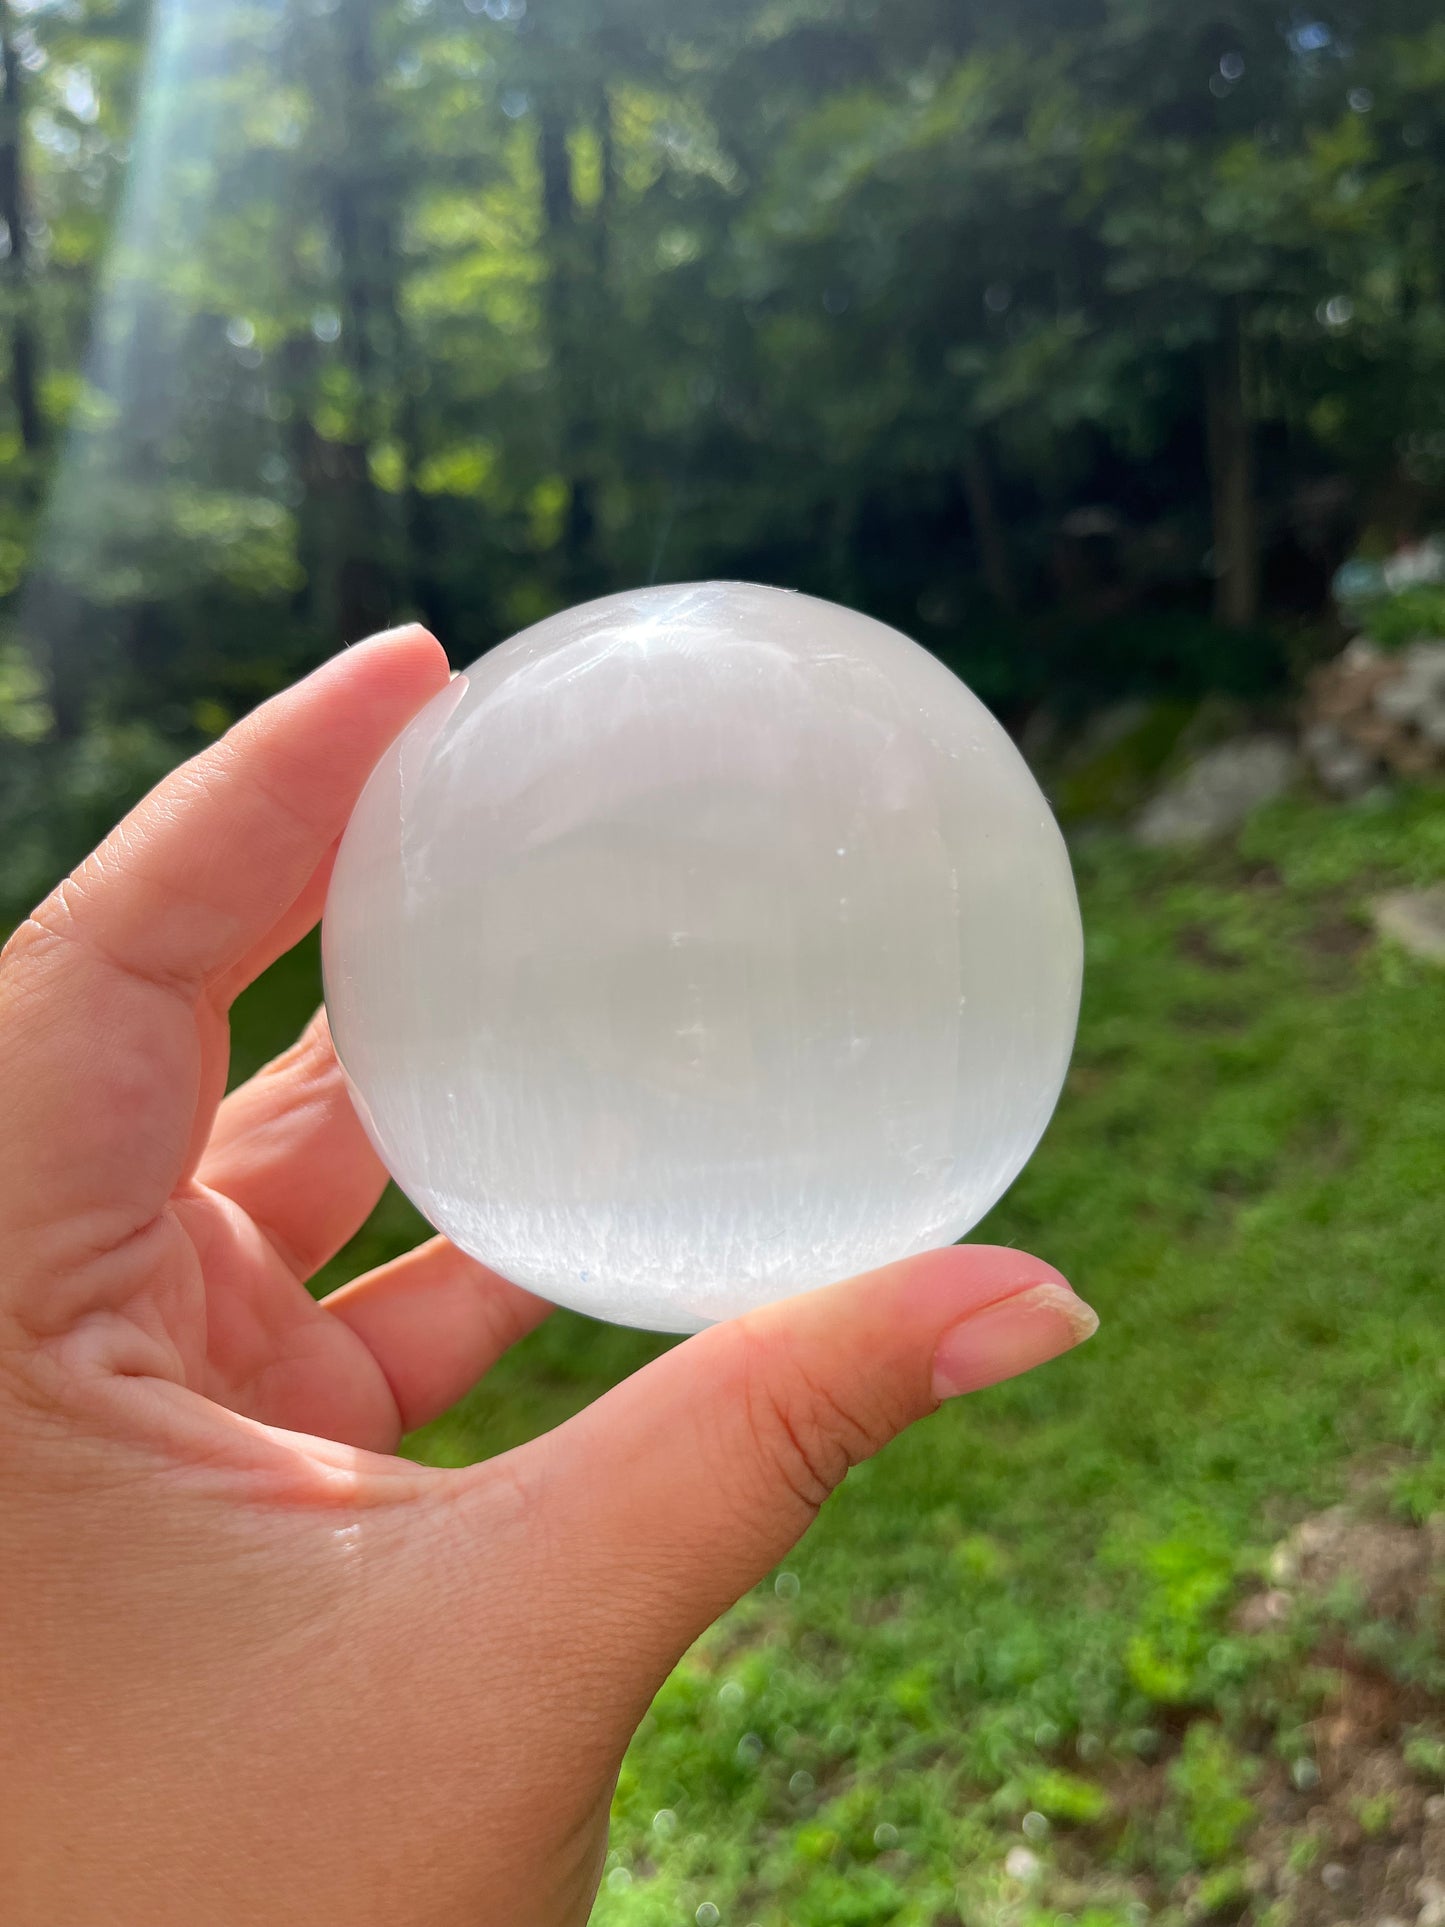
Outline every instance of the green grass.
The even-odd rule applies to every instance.
[[[1252,1820],[1259,1756],[1300,1757],[1321,1685],[1285,1634],[1248,1639],[1229,1631],[1231,1600],[1292,1520],[1335,1501],[1361,1461],[1389,1465],[1386,1498],[1417,1517],[1445,1506],[1445,1384],[1440,1329],[1445,1131],[1445,974],[1373,941],[1364,907],[1374,889],[1445,876],[1445,803],[1422,795],[1344,812],[1291,803],[1257,818],[1237,847],[1188,857],[1139,852],[1106,838],[1076,852],[1089,949],[1084,1019],[1066,1096],[1039,1156],[978,1235],[1035,1249],[1060,1265],[1102,1313],[1101,1334],[1078,1356],[941,1412],[852,1476],[780,1575],[757,1588],[678,1668],[643,1725],[618,1787],[612,1856],[596,1918],[605,1927],[857,1927],[1048,1926],[1109,1927],[1157,1916],[1198,1877],[1193,1908],[1239,1918],[1238,1848]],[[558,1315],[455,1412],[410,1443],[417,1455],[451,1465],[494,1452],[563,1419],[666,1342]],[[316,992],[313,952],[280,965],[237,1012],[237,1064],[246,1068],[297,1027]],[[391,1199],[344,1259],[343,1270],[377,1260],[417,1235],[408,1208]]]

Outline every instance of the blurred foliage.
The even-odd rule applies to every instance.
[[[1242,1756],[1215,1724],[1200,1721],[1190,1726],[1169,1776],[1171,1788],[1181,1797],[1183,1826],[1190,1853],[1200,1866],[1214,1866],[1228,1857],[1255,1818],[1255,1808],[1246,1791],[1260,1776],[1259,1762]]]
[[[137,799],[171,767],[175,759],[174,744],[143,719],[97,716],[82,734],[70,739],[34,738],[22,733],[36,726],[36,704],[32,698],[7,715],[2,664],[0,660],[0,875],[0,911],[4,927],[49,890],[61,865],[77,861],[110,831],[120,808]],[[8,742],[6,726],[13,716],[20,727]]]
[[[1418,641],[1435,641],[1445,638],[1445,585],[1420,585],[1400,592],[1369,607],[1365,614],[1365,626],[1372,641],[1385,650],[1399,649]]]
[[[1161,855],[1100,835],[1076,851],[1089,951],[1081,1035],[1062,1105],[1038,1155],[978,1235],[1047,1253],[1102,1310],[1100,1336],[1066,1362],[946,1408],[851,1475],[802,1546],[686,1657],[649,1714],[623,1769],[598,1927],[676,1927],[710,1904],[725,1923],[935,1927],[975,1922],[1176,1926],[1205,1917],[1278,1921],[1244,1886],[1257,1808],[1293,1816],[1299,1867],[1318,1859],[1320,1710],[1340,1687],[1339,1636],[1366,1643],[1368,1679],[1403,1681],[1405,1767],[1433,1792],[1445,1774],[1438,1710],[1445,1688],[1438,1636],[1382,1635],[1348,1605],[1325,1664],[1309,1616],[1245,1634],[1235,1615],[1293,1521],[1342,1499],[1370,1466],[1382,1481],[1375,1503],[1418,1521],[1445,1511],[1445,1382],[1439,1353],[1439,1168],[1445,1132],[1445,974],[1369,937],[1368,899],[1445,874],[1445,814],[1434,797],[1409,795],[1343,809],[1282,803],[1253,821],[1236,846]],[[464,1464],[558,1424],[670,1341],[558,1313],[409,1449],[435,1464]],[[294,1036],[318,993],[314,945],[279,964],[237,1007],[237,1076]],[[395,1194],[323,1283],[390,1256],[421,1233]]]
[[[1267,695],[1286,679],[1295,624],[1323,613],[1337,565],[1430,526],[1445,486],[1445,31],[1430,0],[1348,0],[1303,10],[1246,0],[1182,9],[1172,0],[724,0],[701,10],[630,0],[234,0],[164,7],[140,0],[3,0],[4,114],[0,116],[0,340],[11,375],[0,423],[0,663],[29,655],[56,735],[139,715],[180,748],[198,735],[197,703],[229,715],[361,630],[417,612],[465,659],[567,600],[644,580],[730,574],[788,583],[864,607],[920,636],[1015,722],[1043,702],[1071,714],[1123,696]],[[0,715],[18,714],[5,668]]]

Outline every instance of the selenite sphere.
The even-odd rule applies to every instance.
[[[681,1332],[960,1238],[1006,1190],[1036,1146],[1056,1102],[1073,1044],[1081,977],[1081,928],[1068,855],[1042,794],[1008,736],[963,684],[922,647],[868,617],[796,593],[724,583],[643,589],[564,612],[491,651],[431,702],[376,766],[344,835],[325,913],[324,966],[331,1028],[367,1130],[391,1173],[431,1222],[470,1254],[544,1297],[620,1323]]]

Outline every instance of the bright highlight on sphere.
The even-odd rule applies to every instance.
[[[801,595],[741,584],[704,584],[620,594],[555,616],[492,651],[438,695],[382,757],[344,835],[325,916],[324,963],[331,1028],[369,1134],[394,1177],[436,1227],[500,1273],[550,1299],[616,1322],[680,1332],[959,1238],[996,1202],[1032,1153],[1056,1104],[1075,1034],[1083,949],[1066,847],[1035,781],[1004,731],[952,672],[906,637],[862,615]]]

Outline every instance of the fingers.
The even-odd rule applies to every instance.
[[[318,1012],[295,1045],[223,1101],[197,1175],[200,1183],[229,1197],[246,1211],[297,1277],[304,1280],[328,1261],[364,1223],[384,1189],[387,1173],[366,1136],[350,1099],[323,1010]]]
[[[322,1307],[349,1326],[371,1351],[389,1382],[405,1430],[412,1430],[448,1410],[510,1347],[547,1318],[553,1307],[474,1261],[441,1237],[324,1298]]]
[[[70,1224],[79,1250],[107,1249],[154,1217],[194,1156],[225,1071],[221,1006],[299,928],[293,910],[309,921],[319,906],[328,857],[381,750],[449,677],[445,657],[435,640],[415,627],[375,639],[335,658],[307,680],[268,703],[159,786],[17,933],[0,963],[0,1164],[7,1176],[6,1228]]]
[[[1012,1249],[964,1247],[932,1253],[853,1282],[808,1294],[710,1330],[670,1352],[555,1433],[517,1454],[518,1470],[545,1516],[581,1612],[630,1629],[647,1683],[789,1549],[848,1470],[951,1395],[997,1382],[1056,1357],[1090,1335],[1098,1321],[1051,1267]]]

